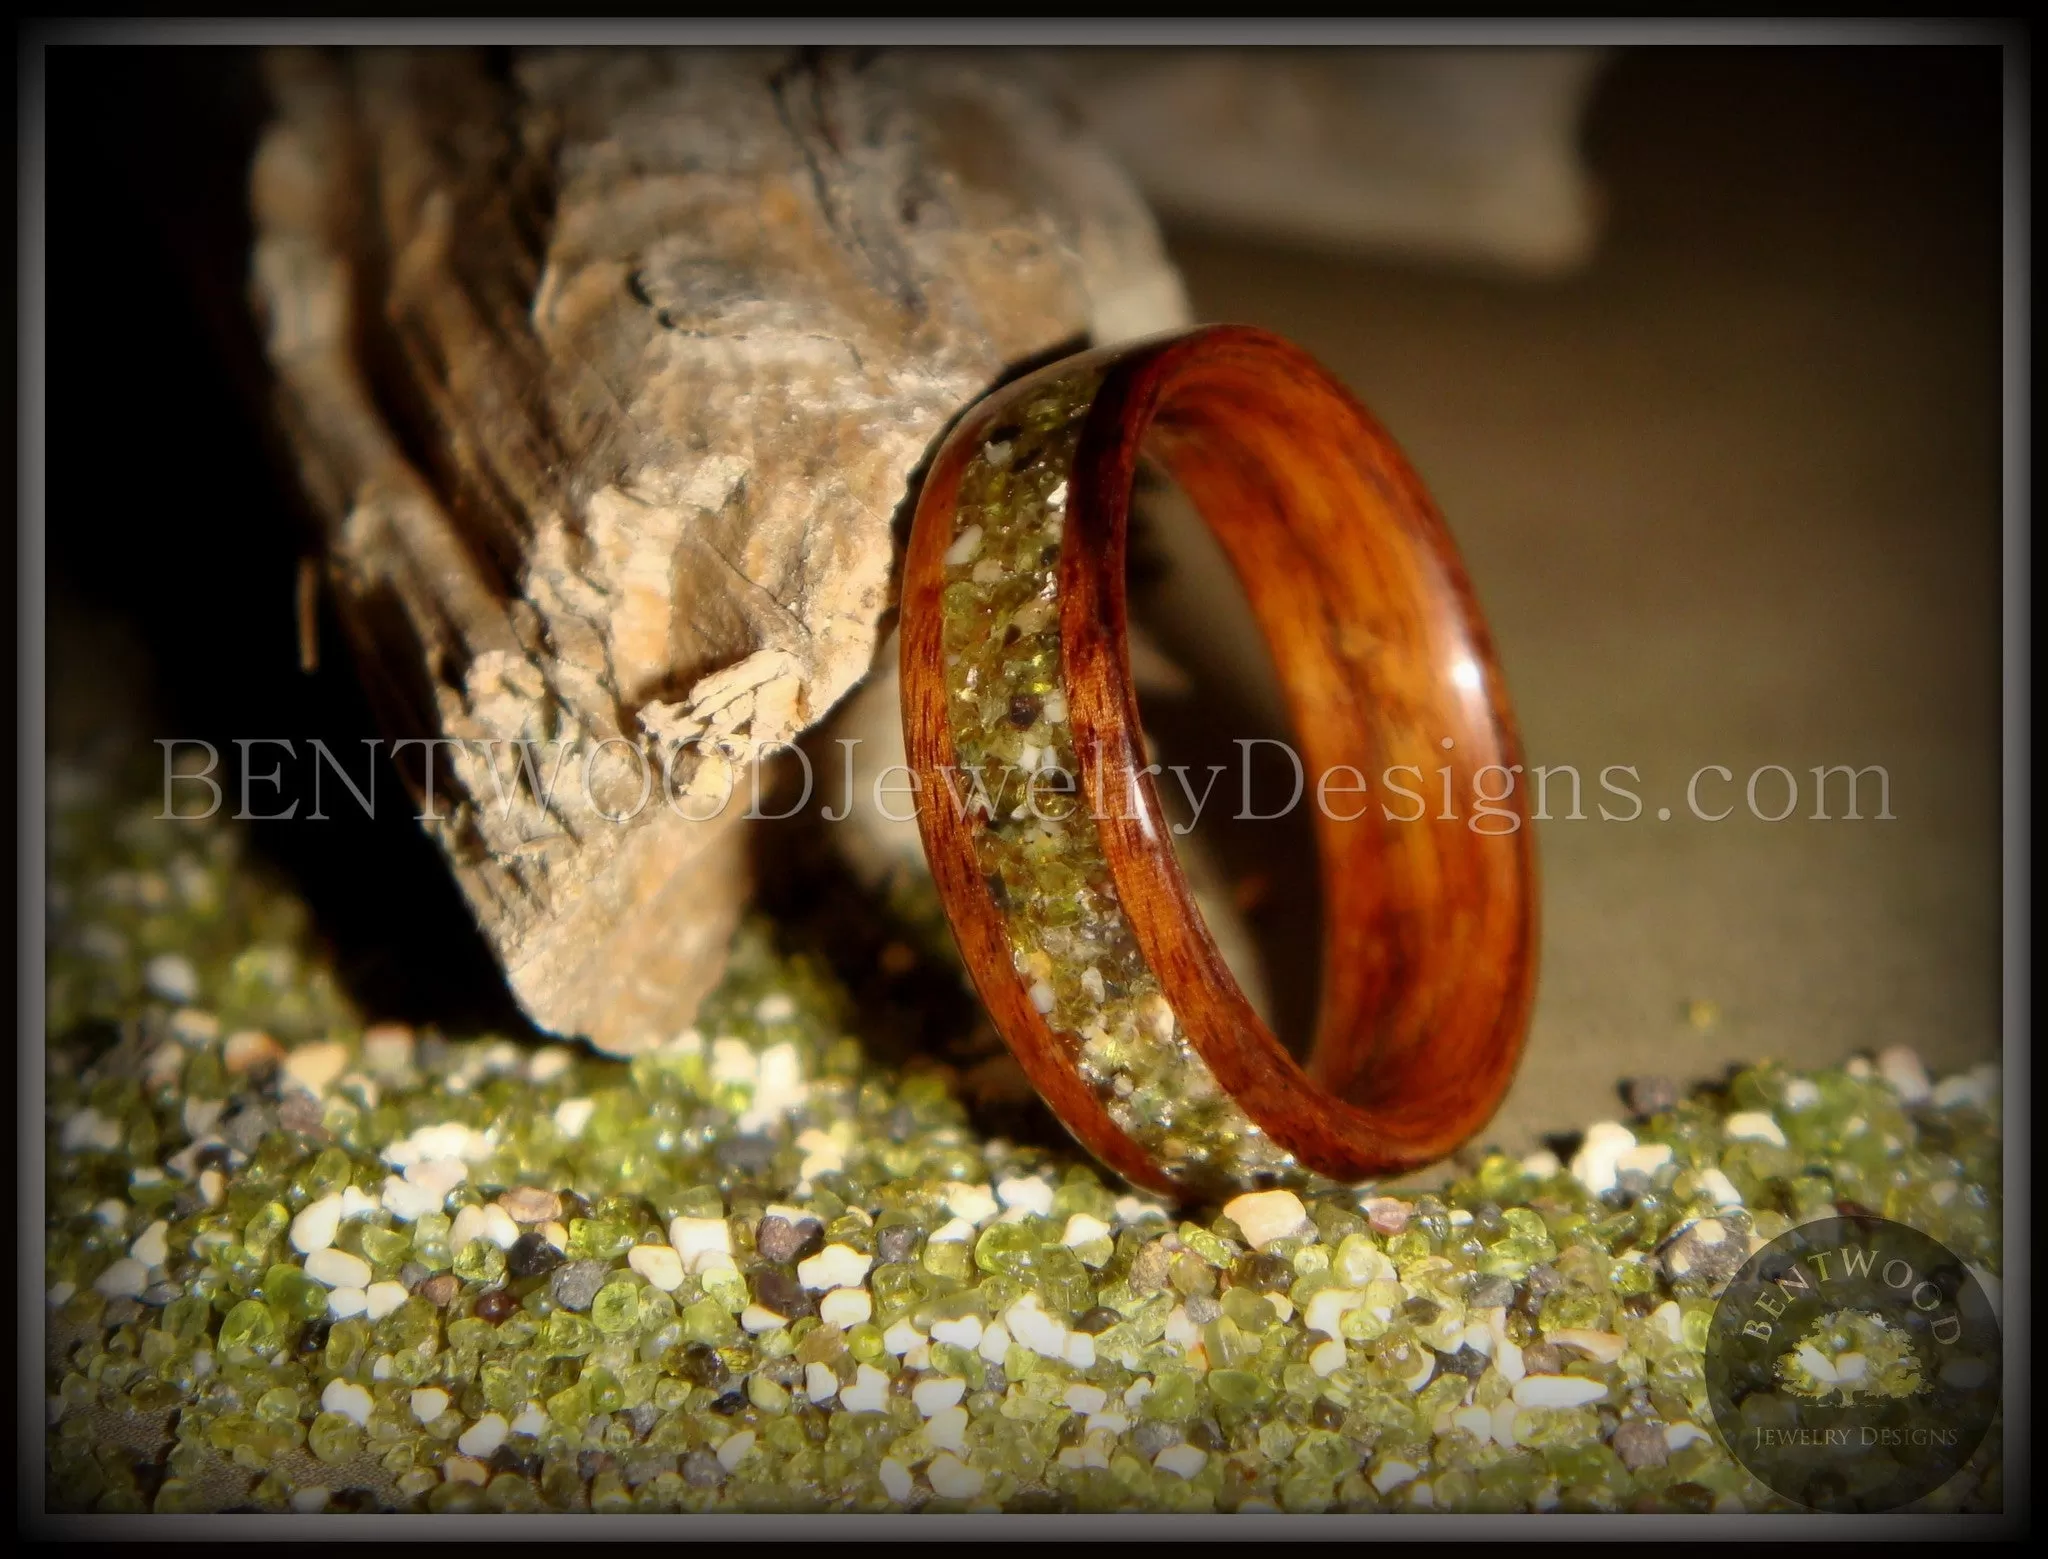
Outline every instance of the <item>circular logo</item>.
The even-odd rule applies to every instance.
[[[2001,1335],[1990,1301],[1964,1261],[1911,1227],[1873,1216],[1829,1218],[1799,1226],[1753,1253],[1718,1300],[1705,1353],[1706,1382],[1716,1423],[1731,1454],[1766,1486],[1806,1506],[1828,1512],[1875,1512],[1904,1506],[1940,1488],[1974,1454],[1996,1414],[2002,1382]]]

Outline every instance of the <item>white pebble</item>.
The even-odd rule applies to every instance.
[[[1663,1330],[1668,1339],[1675,1343],[1683,1343],[1683,1313],[1679,1305],[1674,1301],[1667,1300],[1651,1312],[1650,1320]]]
[[[856,1382],[842,1388],[839,1397],[842,1407],[849,1412],[882,1412],[886,1409],[891,1378],[871,1365],[863,1363],[858,1366]]]
[[[751,1335],[758,1335],[785,1327],[788,1323],[787,1319],[756,1303],[749,1303],[739,1317],[740,1327]]]
[[[1821,1093],[1817,1085],[1807,1078],[1794,1078],[1787,1083],[1782,1093],[1782,1102],[1787,1111],[1800,1112],[1816,1107],[1821,1101]]]
[[[839,1392],[839,1380],[830,1366],[821,1362],[812,1362],[805,1367],[805,1390],[810,1400],[815,1403],[829,1400]]]
[[[1651,1177],[1673,1160],[1673,1151],[1669,1145],[1660,1143],[1640,1143],[1618,1155],[1616,1162],[1617,1172],[1635,1172]]]
[[[46,1298],[48,1304],[55,1306],[64,1304],[77,1292],[76,1285],[69,1280],[60,1280],[47,1291]]]
[[[297,1214],[290,1227],[290,1240],[294,1248],[307,1255],[330,1247],[339,1229],[342,1211],[342,1197],[337,1193],[316,1199]]]
[[[321,1403],[324,1410],[349,1418],[359,1426],[365,1425],[373,1409],[374,1403],[370,1392],[362,1386],[337,1378],[329,1383],[322,1393]]]
[[[1068,1364],[1083,1370],[1093,1368],[1096,1362],[1095,1339],[1093,1335],[1078,1331],[1067,1332],[1062,1356]]]
[[[550,1046],[537,1051],[529,1061],[527,1071],[529,1079],[537,1084],[545,1084],[565,1075],[573,1064],[573,1054],[566,1047]]]
[[[948,1450],[963,1454],[967,1451],[965,1434],[969,1423],[969,1415],[964,1405],[940,1410],[929,1418],[924,1427],[925,1438],[934,1448]]]
[[[1786,1137],[1777,1122],[1767,1113],[1755,1111],[1733,1113],[1724,1123],[1724,1133],[1729,1139],[1763,1141],[1778,1146],[1786,1146]]]
[[[1084,1212],[1070,1215],[1062,1235],[1062,1243],[1071,1248],[1100,1239],[1108,1238],[1112,1232],[1110,1226]]]
[[[1514,1401],[1508,1400],[1498,1404],[1492,1411],[1492,1432],[1495,1442],[1505,1448],[1514,1448],[1518,1443],[1515,1428],[1515,1420],[1520,1410]]]
[[[440,1417],[449,1407],[452,1399],[449,1393],[439,1388],[424,1387],[413,1390],[410,1394],[409,1403],[412,1414],[417,1421],[423,1424],[430,1424]]]
[[[817,1254],[799,1263],[797,1267],[797,1279],[806,1288],[818,1291],[858,1285],[870,1268],[873,1260],[869,1255],[841,1242],[827,1246]]]
[[[218,1207],[225,1198],[225,1177],[218,1169],[207,1169],[199,1175],[197,1184],[199,1192],[209,1207]]]
[[[1638,1146],[1632,1131],[1617,1122],[1599,1122],[1588,1128],[1578,1151],[1571,1160],[1571,1174],[1596,1195],[1615,1189],[1618,1179],[1622,1157]]]
[[[1269,1190],[1242,1194],[1224,1205],[1222,1214],[1235,1223],[1255,1249],[1263,1249],[1273,1241],[1300,1233],[1303,1225],[1308,1221],[1306,1208],[1297,1195],[1288,1190]]]
[[[168,1222],[160,1219],[152,1222],[132,1244],[129,1251],[131,1257],[149,1267],[161,1267],[168,1259]]]
[[[411,1029],[403,1024],[388,1023],[373,1025],[363,1033],[362,1054],[365,1065],[373,1070],[387,1075],[403,1073],[411,1064],[414,1048],[414,1037]]]
[[[368,1303],[366,1289],[354,1286],[342,1286],[331,1289],[328,1296],[329,1315],[339,1318],[346,1318],[367,1313]]]
[[[315,1096],[320,1096],[347,1069],[350,1059],[347,1046],[339,1041],[327,1041],[299,1046],[288,1053],[281,1068],[285,1078]]]
[[[382,1206],[400,1221],[409,1222],[440,1210],[444,1197],[395,1175],[386,1178],[381,1188],[380,1197]]]
[[[1738,1208],[1744,1205],[1740,1193],[1723,1171],[1716,1166],[1701,1173],[1698,1177],[1699,1190],[1719,1208]]]
[[[1524,1378],[1526,1371],[1522,1349],[1513,1339],[1507,1336],[1503,1326],[1494,1326],[1495,1366],[1505,1379],[1511,1383],[1518,1383]]]
[[[309,1276],[331,1288],[348,1286],[366,1289],[372,1278],[372,1267],[361,1257],[331,1246],[311,1253],[306,1259],[305,1270]]]
[[[413,1163],[405,1168],[404,1177],[406,1181],[442,1199],[468,1179],[468,1166],[455,1158],[435,1158]]]
[[[1036,1176],[1006,1178],[996,1186],[996,1195],[1007,1208],[1018,1209],[1041,1216],[1050,1216],[1055,1192],[1050,1183]]]
[[[1708,1443],[1712,1438],[1702,1429],[1689,1421],[1665,1425],[1664,1434],[1668,1450],[1676,1452],[1696,1443]]]
[[[1581,1377],[1558,1375],[1527,1375],[1515,1385],[1513,1394],[1516,1404],[1523,1407],[1575,1407],[1601,1400],[1607,1396],[1607,1387],[1602,1382]]]
[[[1573,1347],[1601,1363],[1612,1363],[1621,1357],[1626,1345],[1622,1336],[1611,1332],[1579,1328],[1564,1328],[1547,1334],[1547,1340],[1560,1345]]]
[[[459,1209],[452,1222],[449,1235],[450,1249],[460,1251],[473,1241],[484,1237],[485,1225],[483,1206],[471,1204]]]
[[[182,1120],[188,1137],[196,1141],[213,1133],[225,1109],[227,1101],[223,1099],[204,1099],[196,1097],[186,1097],[181,1110]]]
[[[757,1079],[760,1059],[752,1047],[736,1037],[723,1036],[713,1039],[709,1069],[711,1080],[716,1083],[750,1085]]]
[[[317,1513],[325,1509],[330,1500],[330,1491],[323,1487],[314,1486],[297,1490],[291,1495],[291,1504],[294,1511],[300,1513]]]
[[[1520,1160],[1520,1167],[1524,1173],[1538,1179],[1546,1180],[1558,1173],[1562,1166],[1556,1154],[1547,1149],[1539,1149]]]
[[[458,1449],[466,1455],[482,1459],[490,1457],[508,1438],[510,1429],[505,1417],[495,1412],[486,1414],[460,1436],[457,1442]]]
[[[1309,1354],[1308,1361],[1311,1368],[1319,1377],[1327,1378],[1346,1363],[1347,1354],[1345,1344],[1340,1340],[1332,1338],[1319,1345]]]
[[[1039,1308],[1037,1295],[1031,1294],[1013,1303],[1005,1313],[1004,1319],[1010,1334],[1017,1341],[1042,1356],[1057,1359],[1065,1358],[1066,1330],[1063,1324]]]
[[[1876,1059],[1878,1072],[1904,1103],[1915,1104],[1927,1101],[1932,1090],[1924,1065],[1915,1051],[1905,1046],[1893,1046],[1882,1051]]]
[[[1154,1466],[1185,1479],[1191,1479],[1202,1470],[1208,1460],[1207,1453],[1198,1448],[1183,1443],[1169,1447],[1159,1452],[1154,1459]]]
[[[150,959],[145,967],[144,980],[151,992],[166,1000],[181,1004],[191,1003],[198,995],[198,976],[191,962],[178,954],[163,954]]]
[[[128,1297],[139,1297],[148,1285],[148,1269],[142,1262],[131,1257],[123,1257],[112,1262],[94,1281],[93,1288],[107,1298]]]
[[[573,1098],[564,1101],[557,1106],[553,1114],[553,1121],[558,1131],[564,1136],[572,1139],[579,1138],[594,1112],[596,1102],[588,1098]]]
[[[927,1244],[970,1241],[976,1237],[975,1226],[964,1218],[954,1217],[941,1226],[928,1237]]]
[[[883,1332],[884,1349],[899,1356],[907,1353],[925,1340],[925,1335],[907,1318],[900,1318]]]
[[[504,1249],[508,1249],[520,1238],[520,1231],[516,1223],[505,1209],[493,1202],[483,1209],[484,1220],[483,1237]]]
[[[1384,1494],[1411,1481],[1418,1476],[1420,1469],[1412,1463],[1396,1459],[1390,1459],[1381,1463],[1373,1472],[1370,1481],[1378,1493]]]
[[[1979,1075],[1984,1069],[1980,1068],[1968,1073],[1959,1073],[1944,1078],[1933,1087],[1930,1097],[1931,1102],[1935,1107],[1946,1110],[1966,1105],[1986,1109],[1997,1091],[1994,1081]]]
[[[951,1376],[939,1376],[918,1382],[912,1389],[912,1400],[922,1416],[929,1418],[939,1411],[957,1405],[964,1396],[966,1383],[963,1378]]]
[[[408,1294],[405,1285],[396,1281],[387,1280],[373,1283],[366,1290],[366,1314],[371,1321],[380,1320],[394,1311],[406,1301]]]
[[[895,1457],[885,1457],[878,1466],[878,1478],[886,1495],[893,1501],[900,1504],[908,1500],[913,1492],[914,1485],[912,1475]]]
[[[956,1217],[976,1227],[994,1216],[998,1210],[997,1199],[988,1185],[959,1184],[951,1188],[944,1197],[946,1208]]]
[[[866,1290],[852,1287],[844,1287],[829,1291],[820,1302],[820,1319],[826,1324],[844,1330],[865,1322],[872,1316],[872,1298]]]
[[[374,1360],[372,1366],[372,1378],[376,1383],[396,1378],[395,1361],[390,1353],[381,1353]]]
[[[128,1203],[117,1198],[106,1198],[97,1203],[92,1211],[95,1219],[110,1229],[117,1231],[124,1229],[131,1210]]]
[[[1000,1320],[986,1326],[977,1351],[984,1361],[1001,1364],[1013,1339],[1007,1327]]]
[[[734,1470],[755,1444],[757,1436],[754,1431],[744,1430],[729,1436],[717,1449],[716,1457],[728,1472]]]
[[[1456,1409],[1451,1416],[1452,1425],[1470,1435],[1483,1446],[1492,1439],[1493,1415],[1488,1409],[1476,1405]]]
[[[931,1336],[934,1341],[949,1344],[971,1350],[978,1348],[984,1332],[984,1325],[979,1317],[970,1315],[964,1317],[935,1321],[931,1329]]]
[[[60,1147],[67,1152],[91,1149],[110,1151],[119,1147],[123,1139],[123,1132],[119,1122],[103,1116],[95,1109],[88,1107],[67,1117],[60,1136]]]
[[[528,1402],[511,1422],[511,1433],[536,1437],[544,1433],[549,1426],[550,1420],[543,1406],[537,1402]]]
[[[1411,1394],[1421,1391],[1429,1382],[1435,1373],[1436,1359],[1434,1352],[1424,1347],[1418,1350],[1420,1357],[1414,1371],[1404,1379],[1404,1385]]]
[[[926,1475],[935,1492],[942,1497],[952,1499],[969,1499],[980,1492],[985,1481],[985,1474],[979,1469],[969,1466],[951,1452],[942,1452],[929,1464]]]
[[[477,1459],[464,1456],[452,1456],[445,1459],[441,1469],[444,1483],[466,1483],[480,1487],[488,1483],[490,1475],[487,1467]]]
[[[944,561],[949,566],[963,566],[973,561],[979,552],[983,539],[983,528],[978,524],[970,524],[960,532],[944,554]]]
[[[762,998],[756,1005],[754,1013],[756,1020],[764,1024],[787,1021],[795,1015],[796,1005],[792,997],[785,993],[774,993]]]
[[[1107,1404],[1107,1392],[1099,1386],[1076,1382],[1068,1385],[1062,1398],[1066,1406],[1085,1417],[1100,1413]]]
[[[730,1227],[723,1217],[677,1217],[669,1226],[670,1242],[686,1267],[694,1271],[703,1257],[712,1254],[730,1255],[732,1248]]]
[[[1049,1014],[1056,1004],[1056,994],[1051,984],[1042,979],[1033,983],[1028,991],[1035,1010],[1042,1014]]]
[[[1307,1331],[1320,1332],[1331,1338],[1339,1338],[1342,1315],[1362,1305],[1365,1297],[1362,1291],[1339,1288],[1327,1288],[1314,1293],[1305,1309],[1303,1325]]]
[[[344,1222],[374,1213],[380,1209],[381,1203],[376,1195],[366,1193],[351,1184],[340,1192],[340,1221]]]
[[[628,1250],[627,1259],[630,1268],[645,1278],[654,1287],[664,1292],[673,1292],[682,1286],[686,1276],[682,1259],[676,1250],[667,1245],[638,1245]]]

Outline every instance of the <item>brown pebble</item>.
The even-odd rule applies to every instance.
[[[792,1261],[804,1242],[798,1226],[780,1215],[767,1215],[762,1218],[756,1229],[756,1250],[763,1259],[780,1264]]]
[[[1557,1346],[1548,1342],[1542,1342],[1523,1349],[1523,1358],[1526,1372],[1533,1375],[1554,1375],[1562,1372],[1563,1364],[1562,1354]]]
[[[498,1205],[518,1224],[540,1224],[556,1220],[560,1217],[562,1209],[561,1199],[555,1192],[522,1185],[508,1190],[498,1197]]]
[[[282,1046],[268,1034],[257,1030],[243,1030],[230,1035],[223,1045],[222,1061],[228,1072],[238,1075],[280,1061],[285,1053]]]
[[[459,1280],[451,1273],[443,1272],[428,1278],[418,1289],[419,1294],[437,1307],[444,1308],[451,1303],[460,1290]]]
[[[1134,1292],[1146,1295],[1158,1292],[1166,1287],[1172,1267],[1172,1254],[1161,1240],[1142,1247],[1133,1260],[1128,1281]]]
[[[495,1325],[507,1318],[518,1308],[517,1302],[509,1291],[502,1288],[490,1289],[477,1297],[475,1313],[478,1318]]]
[[[1395,1198],[1380,1197],[1365,1203],[1364,1207],[1370,1227],[1376,1232],[1389,1236],[1401,1233],[1406,1227],[1412,1212],[1410,1205]]]
[[[1624,1101],[1631,1115],[1637,1118],[1648,1118],[1672,1109],[1679,1101],[1680,1091],[1676,1082],[1668,1076],[1655,1075],[1626,1079],[1621,1088]]]
[[[277,1106],[278,1125],[289,1131],[310,1135],[321,1132],[324,1115],[324,1108],[321,1101],[313,1095],[294,1089]]]
[[[908,973],[917,966],[917,954],[909,944],[901,941],[891,941],[883,947],[879,956],[879,964],[884,973],[893,976],[900,976]]]

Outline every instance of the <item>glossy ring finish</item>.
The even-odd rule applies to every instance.
[[[1056,1115],[1100,1160],[1136,1183],[1171,1194],[1385,1177],[1440,1159],[1485,1124],[1510,1082],[1527,1027],[1536,961],[1535,871],[1514,719],[1491,644],[1452,540],[1420,480],[1374,418],[1304,351],[1250,327],[1215,326],[1081,354],[999,389],[965,415],[944,442],[923,485],[904,571],[901,647],[905,734],[927,859],[978,991],[1020,1064]],[[1201,918],[1173,850],[1146,755],[1126,650],[1125,531],[1141,445],[1196,506],[1231,560],[1274,657],[1316,809],[1324,930],[1319,1026],[1304,1066],[1253,1011]],[[1396,808],[1376,793],[1378,777],[1403,771],[1429,804]],[[1511,790],[1486,816],[1458,811],[1449,798]]]

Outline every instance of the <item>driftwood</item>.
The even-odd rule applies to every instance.
[[[1001,66],[933,52],[860,56],[701,50],[483,55],[452,51],[277,54],[267,66],[276,108],[253,169],[254,292],[287,430],[328,538],[327,578],[357,659],[410,785],[517,997],[538,1026],[626,1052],[684,1028],[716,975],[749,883],[741,843],[748,757],[807,730],[869,672],[893,597],[897,517],[920,462],[949,419],[1014,366],[1059,348],[1180,324],[1187,309],[1142,201],[1073,119]]]

